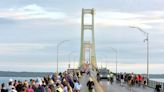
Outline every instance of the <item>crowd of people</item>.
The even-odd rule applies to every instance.
[[[80,80],[81,74],[80,72],[69,72],[69,73],[65,71],[65,72],[57,74],[58,73],[56,73],[50,77],[51,76],[46,76],[42,78],[33,79],[21,81],[19,80],[14,80],[10,79],[8,83],[9,84],[2,83],[0,88],[0,92],[80,92],[82,86],[79,80]],[[116,74],[116,82],[120,83],[121,86],[124,86],[125,83],[129,85],[129,87],[136,86],[140,87],[142,85],[144,88],[147,84],[147,79],[140,74],[126,73],[118,73],[120,74]],[[89,76],[89,80],[86,85],[87,85],[89,92],[92,92],[93,88],[94,90],[94,85],[95,85],[91,77],[90,76],[90,72],[87,72],[87,73]],[[159,84],[155,87],[156,92],[160,92],[161,85]],[[110,81],[112,85],[114,75],[111,72],[110,74]]]
[[[117,82],[119,82],[121,86],[124,86],[125,83],[129,85],[129,87],[136,86],[140,87],[142,84],[142,86],[144,89],[147,84],[147,78],[142,76],[141,74],[126,73],[120,73],[118,74],[117,74],[116,78]],[[157,82],[157,84],[155,86],[154,92],[161,92],[162,91],[163,92],[164,90],[161,89],[161,84]]]
[[[78,72],[72,72],[70,73],[64,72],[62,73],[58,73],[60,74],[55,73],[52,77],[49,76],[41,78],[37,78],[36,80],[32,79],[23,81],[18,80],[14,80],[14,82],[11,78],[8,83],[9,84],[2,83],[0,89],[1,89],[0,91],[3,92],[80,92],[80,90],[82,86],[79,81],[80,77],[80,73]]]
[[[147,83],[147,79],[140,74],[126,73],[119,73],[121,74],[117,74],[116,78],[118,83],[119,81],[120,83],[120,85],[123,86],[124,84],[125,83],[126,83],[130,86],[136,86],[140,87],[142,84],[144,88],[145,87]]]

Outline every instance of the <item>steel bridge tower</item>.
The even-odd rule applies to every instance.
[[[90,65],[91,64],[93,68],[97,68],[96,58],[95,49],[95,44],[94,29],[94,21],[95,9],[93,8],[91,9],[82,9],[81,24],[81,44],[80,59],[80,66],[82,66],[86,64],[85,57],[86,49],[89,49],[90,56],[89,54],[90,61]],[[91,41],[84,41],[84,32],[89,31],[87,30],[91,31],[92,37],[91,36]],[[87,24],[84,22],[85,16],[86,14],[90,14],[91,16],[91,24]]]

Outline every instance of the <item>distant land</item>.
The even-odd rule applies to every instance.
[[[164,79],[164,74],[150,74],[149,77],[152,78],[160,78]],[[145,74],[142,75],[147,76]]]
[[[50,72],[20,72],[6,71],[0,71],[0,77],[42,77],[47,75],[51,75],[54,73]]]
[[[0,71],[0,77],[42,77],[47,75],[51,75],[54,73],[50,72],[20,72],[6,71]],[[150,74],[149,77],[152,78],[164,78],[164,74]],[[144,73],[143,75],[145,75]]]

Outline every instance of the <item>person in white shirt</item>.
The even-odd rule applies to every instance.
[[[12,92],[12,87],[13,89],[12,82],[13,81],[9,81],[8,86],[7,88],[8,92]]]
[[[80,92],[81,87],[82,87],[80,83],[76,80],[74,84],[74,91],[76,92]]]

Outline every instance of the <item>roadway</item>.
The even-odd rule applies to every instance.
[[[82,92],[89,92],[88,89],[87,85],[86,85],[89,79],[89,76],[86,74],[85,74],[81,77],[80,82],[82,86],[81,90],[79,91]],[[95,92],[95,91],[94,90],[94,92]]]
[[[115,83],[115,81],[111,86],[110,82],[109,82],[106,80],[102,80],[99,82],[100,84],[103,88],[105,92],[121,92],[119,91],[124,92],[154,92],[154,90],[150,88],[146,87],[147,88],[139,87],[130,87],[126,84],[124,84],[123,88],[122,85],[121,87],[119,83]]]
[[[130,87],[126,84],[125,83],[123,87],[119,85],[121,84],[119,83],[114,82],[112,85],[111,85],[109,81],[105,80],[102,80],[99,82],[101,86],[104,90],[104,92],[121,92],[119,91],[124,92],[154,92],[154,89],[147,87],[145,88],[141,87],[137,87],[133,86],[135,87]],[[93,72],[92,70],[92,77],[93,75],[96,79],[96,72]]]
[[[120,84],[115,82],[111,85],[109,81],[105,80],[101,80],[99,83],[100,85],[104,90],[104,92],[121,92],[119,91],[124,92],[154,92],[154,89],[148,87],[144,88],[143,87],[139,87],[133,86],[135,87],[130,87],[126,84],[125,83],[123,87],[121,86],[120,85]],[[88,89],[87,84],[86,86],[89,76],[85,74],[84,74],[80,80],[80,82],[82,86],[81,91],[79,92],[88,92]],[[91,77],[92,75],[96,80],[95,74],[96,76],[96,73],[92,71],[91,73]]]

